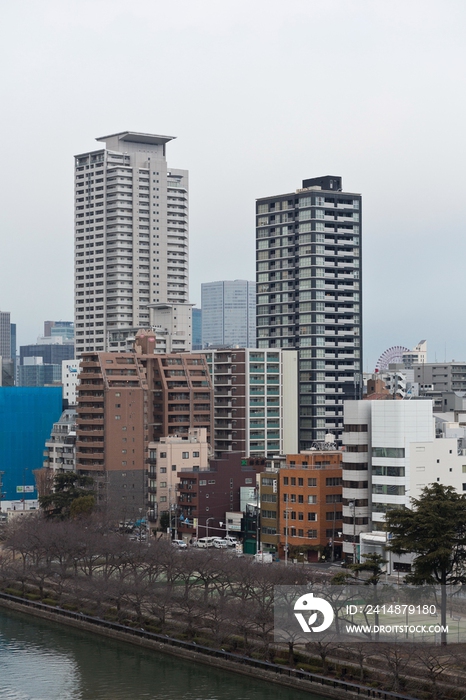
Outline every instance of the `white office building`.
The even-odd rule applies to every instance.
[[[386,400],[347,401],[344,406],[343,464],[343,551],[347,556],[360,558],[359,546],[361,534],[369,532],[382,532],[385,528],[385,515],[388,509],[405,506],[410,507],[412,498],[419,498],[424,487],[436,482],[453,487],[459,492],[466,491],[466,455],[463,447],[465,428],[446,420],[438,422],[437,438],[432,400],[398,400],[388,397]]]
[[[75,323],[76,355],[86,351],[117,351],[126,347],[127,329],[148,327],[150,322],[148,304],[161,303],[181,304],[188,302],[188,174],[186,170],[169,169],[166,160],[166,144],[175,137],[125,131],[96,139],[105,144],[103,148],[75,156]]]
[[[75,406],[77,403],[77,399],[79,368],[80,360],[77,359],[73,360],[66,360],[62,361],[62,374],[61,378],[63,390],[63,399],[67,401],[69,406]]]

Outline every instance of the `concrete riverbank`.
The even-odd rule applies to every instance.
[[[0,605],[6,608],[33,615],[56,623],[69,625],[76,628],[163,653],[168,653],[181,658],[234,672],[313,693],[329,698],[377,698],[381,700],[417,700],[412,697],[310,673],[241,656],[152,633],[142,629],[136,629],[62,609],[0,593]]]

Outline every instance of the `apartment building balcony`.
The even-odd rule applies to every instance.
[[[215,358],[215,365],[223,364],[227,364],[232,362],[232,356],[230,355],[217,354]]]
[[[171,425],[189,425],[190,421],[190,416],[188,415],[184,415],[176,416],[170,415],[169,417],[168,424]]]
[[[78,415],[76,422],[77,426],[79,427],[83,425],[90,425],[101,426],[103,430],[103,416],[99,418],[92,418],[82,417]]]
[[[78,418],[86,416],[92,418],[102,416],[103,418],[104,409],[103,404],[98,404],[94,405],[86,405],[78,407]]]
[[[220,387],[216,387],[215,394],[215,399],[217,402],[217,399],[232,397],[232,393],[231,389],[227,389]],[[230,406],[231,402],[227,404]]]
[[[86,409],[93,408],[99,408],[103,409],[104,402],[104,398],[100,396],[95,397],[91,395],[86,395],[78,394],[77,398],[78,410],[81,412],[86,412]]]
[[[79,437],[76,443],[76,450],[82,451],[88,448],[94,448],[101,451],[104,449],[104,441],[96,441],[88,442],[84,440],[79,440]]]
[[[230,375],[232,374],[232,370],[231,366],[228,366],[220,365],[216,362],[214,366],[214,371],[216,376],[223,375]]]
[[[81,461],[77,460],[76,464],[76,468],[81,471],[90,472],[96,473],[94,472],[102,472],[104,468],[104,464],[103,460],[96,464],[91,464],[86,461]]]
[[[217,397],[215,397],[215,416],[219,418],[232,418],[232,412],[229,407],[224,403],[217,401]],[[205,400],[205,396],[201,397],[195,397],[200,399]]]
[[[86,452],[82,452],[77,450],[76,453],[76,460],[93,460],[93,461],[97,460],[103,464],[104,455],[103,452],[104,451],[91,453]]]

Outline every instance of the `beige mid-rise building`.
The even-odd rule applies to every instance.
[[[160,438],[159,442],[150,442],[149,447],[148,494],[149,520],[151,528],[160,525],[160,517],[162,513],[167,512],[172,516],[172,521],[176,523],[178,518],[177,507],[177,490],[180,479],[178,472],[206,470],[209,466],[209,459],[212,455],[210,446],[207,440],[207,430],[203,428],[189,430],[187,437],[175,435]]]

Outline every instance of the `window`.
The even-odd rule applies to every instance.
[[[193,457],[195,458],[199,458],[200,455],[198,451],[193,451]]]
[[[288,485],[289,481],[288,477],[284,477],[283,479],[283,483],[284,485]]]
[[[303,478],[298,478],[298,486],[303,486]]]
[[[172,465],[171,469],[173,473],[175,470],[176,472],[177,467],[176,465]]]
[[[308,478],[308,487],[316,487],[317,485],[317,479],[315,478]]]
[[[161,474],[163,474],[167,473],[167,468],[165,467],[160,467],[159,471],[160,471]]]
[[[317,537],[317,530],[308,530],[307,533],[308,538],[311,539],[316,539]]]
[[[252,484],[252,478],[245,478],[245,484]]]
[[[207,485],[207,481],[205,480],[200,480],[199,482],[199,486],[205,486]]]
[[[317,521],[317,514],[312,512],[308,512],[308,521]]]
[[[341,503],[342,501],[342,495],[340,494],[329,494],[331,495],[326,495],[326,503]]]
[[[328,511],[330,512],[326,512],[326,519],[327,521],[332,520],[341,520],[342,518],[342,513],[341,511],[337,511],[333,512],[334,511]]]
[[[182,458],[185,459],[189,459],[189,452],[182,452]]]
[[[307,500],[308,504],[316,504],[317,502],[317,496],[315,495],[309,495]]]
[[[262,494],[261,497],[262,502],[268,502],[275,503],[277,502],[277,498],[276,494]]]
[[[161,458],[166,458],[167,454],[166,452],[161,452],[160,455]]]
[[[331,478],[326,478],[326,485],[327,487],[332,486],[340,486],[342,483],[342,478],[340,477],[329,477]]]
[[[375,475],[380,476],[405,477],[405,467],[383,466],[373,466],[372,473]]]
[[[215,485],[216,481],[215,483],[215,480],[208,480],[208,484],[211,485]]]
[[[262,516],[263,518],[272,519],[276,519],[276,511],[266,510],[262,510]]]
[[[162,488],[166,488],[167,486],[167,482],[160,482],[160,487]]]
[[[378,484],[373,484],[372,489],[372,494],[383,494],[397,496],[395,495],[405,496],[405,487],[403,486],[390,485]]]
[[[378,458],[405,458],[405,448],[381,447],[373,447],[372,452],[372,456]]]

